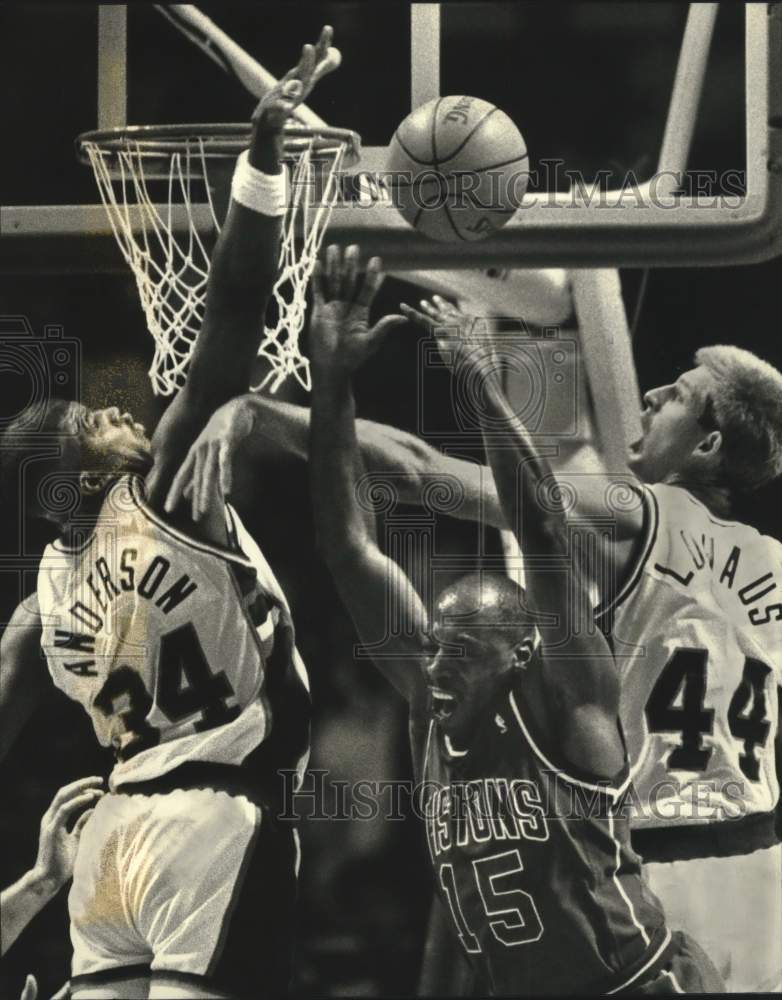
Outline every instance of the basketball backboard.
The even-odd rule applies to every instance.
[[[359,242],[368,253],[381,253],[391,269],[716,264],[751,262],[777,253],[782,162],[779,107],[782,18],[775,5],[693,4],[691,11],[676,3],[497,4],[205,3],[199,8],[274,75],[282,74],[323,22],[333,23],[344,64],[312,98],[312,108],[331,125],[356,129],[364,140],[359,172],[365,197],[335,209],[329,239]],[[29,5],[6,6],[3,42],[20,99],[6,103],[6,134],[15,136],[13,164],[7,162],[0,225],[4,238],[2,265],[9,270],[121,269],[122,265],[87,169],[75,162],[72,143],[78,133],[97,127],[177,121],[246,121],[253,102],[241,85],[180,34],[150,5]],[[373,179],[384,170],[386,147],[398,123],[424,100],[451,92],[486,98],[506,110],[523,131],[532,154],[533,182],[523,207],[501,232],[480,243],[436,243],[418,235],[397,214]],[[681,194],[662,177],[654,186],[646,181],[688,165]]]

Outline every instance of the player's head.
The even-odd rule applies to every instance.
[[[534,627],[530,622],[531,614],[525,611],[524,592],[514,581],[500,573],[474,573],[461,578],[441,592],[436,603],[432,631],[438,649],[426,669],[432,713],[447,734],[457,737],[468,737],[484,719],[486,709],[509,682],[514,673],[528,662],[534,650]]]
[[[146,474],[151,466],[150,443],[141,424],[136,423],[128,413],[123,414],[115,407],[93,410],[73,401],[51,400],[43,413],[37,410],[33,421],[28,410],[15,418],[0,436],[0,471],[6,493],[25,484],[25,511],[28,515],[43,517],[61,524],[65,518],[63,506],[51,498],[62,497],[66,481],[71,491],[76,490],[82,499],[98,498],[115,477],[130,472]]]
[[[782,473],[782,373],[750,352],[733,346],[713,346],[700,349],[695,356],[696,366],[679,377],[675,383],[645,393],[642,420],[643,435],[630,448],[630,467],[646,482],[701,482],[726,487],[733,493],[754,490]]]

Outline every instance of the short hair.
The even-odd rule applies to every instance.
[[[463,623],[466,628],[488,629],[499,632],[511,645],[521,641],[534,629],[534,614],[527,608],[525,590],[506,574],[494,571],[467,573],[442,590],[436,600],[436,611],[445,610],[446,615],[454,618],[449,624]]]
[[[20,471],[25,465],[27,460],[38,452],[38,442],[43,435],[53,439],[62,433],[62,421],[71,405],[70,401],[57,398],[48,401],[45,406],[28,407],[10,421],[0,433],[0,494],[4,507],[13,503],[18,497]],[[27,481],[27,485],[37,492],[37,486],[59,459],[53,457],[33,463],[34,474]],[[33,510],[27,509],[26,514],[40,514],[37,506]]]
[[[729,486],[736,492],[750,492],[771,481],[782,473],[782,374],[775,367],[748,351],[734,346],[716,345],[702,348],[696,352],[695,361],[709,370],[718,386],[709,401],[709,409],[722,435],[723,470]]]

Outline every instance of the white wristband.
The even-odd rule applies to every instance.
[[[287,174],[284,168],[277,174],[269,175],[253,167],[248,161],[248,150],[239,155],[232,180],[231,195],[234,200],[251,210],[269,216],[278,217],[285,214],[287,203]]]

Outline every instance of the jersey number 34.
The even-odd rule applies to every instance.
[[[226,706],[226,700],[235,694],[224,671],[212,673],[193,623],[187,623],[161,636],[158,664],[156,701],[158,709],[174,724],[197,715],[193,724],[195,731],[203,731],[231,721],[240,714],[239,706]],[[126,759],[160,742],[160,731],[146,720],[154,702],[138,672],[128,665],[121,665],[113,670],[93,703],[107,716],[121,715],[126,733],[134,735],[118,749],[119,759]]]

